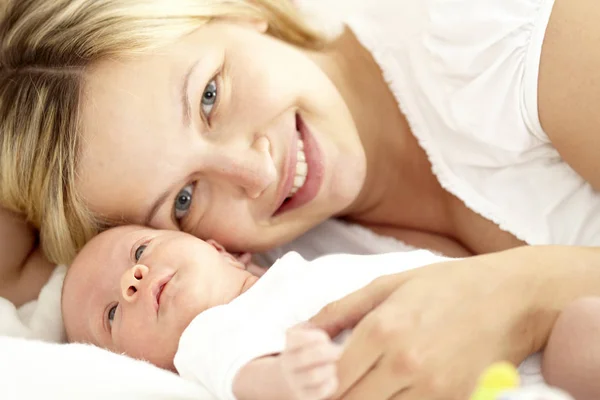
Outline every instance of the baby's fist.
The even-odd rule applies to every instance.
[[[341,347],[331,341],[325,331],[305,325],[299,325],[288,330],[286,336],[286,348],[281,354],[281,361],[285,376],[295,396],[294,400],[324,400],[330,398],[337,390],[338,384],[336,363],[341,353]]]

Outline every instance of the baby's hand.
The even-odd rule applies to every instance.
[[[285,377],[294,394],[294,400],[323,400],[329,398],[336,392],[338,385],[336,362],[341,354],[341,346],[333,343],[325,331],[304,325],[300,325],[287,330],[286,348],[280,355]]]

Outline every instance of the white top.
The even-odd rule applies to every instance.
[[[330,255],[308,262],[297,253],[289,253],[279,260],[246,292],[228,304],[212,308],[198,315],[183,333],[175,359],[175,366],[182,377],[199,382],[217,398],[222,400],[235,399],[232,390],[234,379],[240,368],[253,359],[281,352],[284,348],[287,329],[310,318],[327,304],[363,287],[379,276],[400,272],[448,259],[424,250],[365,256],[349,255]]]
[[[297,0],[301,7],[331,19],[333,15],[345,22],[378,62],[416,137],[428,155],[434,171],[443,187],[459,198],[471,209],[530,244],[559,244],[600,245],[600,195],[560,158],[539,123],[537,97],[539,64],[543,38],[555,0]]]

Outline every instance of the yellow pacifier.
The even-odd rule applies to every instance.
[[[520,384],[518,372],[516,368],[511,364],[507,362],[500,362],[491,365],[481,376],[476,389],[469,400],[496,400],[499,394],[509,390],[517,388]]]

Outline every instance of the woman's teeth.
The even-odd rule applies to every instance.
[[[304,151],[304,145],[303,141],[299,137],[298,142],[297,161],[294,181],[293,186],[287,198],[289,199],[300,190],[306,181],[308,171],[308,167]]]

